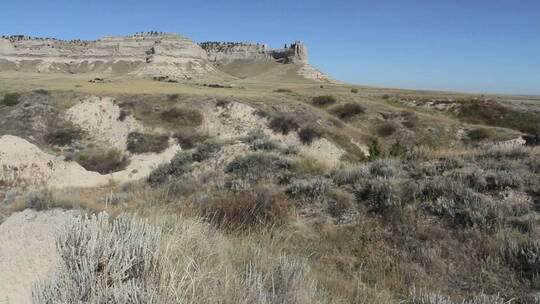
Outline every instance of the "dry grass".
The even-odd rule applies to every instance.
[[[175,159],[174,168],[166,168],[164,181],[151,186],[145,181],[125,185],[111,184],[102,188],[52,190],[43,193],[25,194],[10,204],[0,204],[0,221],[14,211],[29,207],[42,210],[51,208],[82,209],[90,213],[105,211],[113,218],[125,211],[146,219],[162,232],[159,248],[151,251],[159,255],[159,271],[140,276],[160,276],[155,300],[164,303],[408,303],[461,303],[465,299],[478,304],[482,293],[499,294],[506,302],[516,297],[523,303],[535,303],[530,294],[535,288],[535,264],[525,260],[520,250],[536,252],[539,228],[537,223],[526,217],[536,215],[534,207],[538,198],[538,148],[519,151],[484,151],[456,145],[451,148],[409,147],[400,160],[357,163],[357,157],[347,170],[334,172],[316,159],[276,151],[235,156],[225,170],[192,177],[185,163],[197,160],[212,162],[217,153],[210,147],[184,154]],[[294,104],[295,118],[293,122],[276,122],[275,132],[301,130],[298,123],[310,118],[321,119],[324,135],[354,153],[352,138],[361,143],[368,143],[367,130],[379,122],[367,114],[364,120],[342,122],[323,111],[301,103],[314,94],[333,94],[345,103],[362,102],[368,113],[384,112],[409,122],[415,136],[423,135],[420,130],[434,122],[446,125],[452,119],[415,112],[419,119],[397,115],[405,108],[387,104],[368,96],[389,93],[388,100],[405,91],[364,88],[357,94],[351,94],[349,86],[325,84],[323,90],[311,84],[290,84],[295,94],[272,92],[280,86],[263,82],[243,82],[248,89],[212,89],[180,83],[172,85],[141,79],[129,79],[91,87],[76,76],[65,80],[45,76],[39,80],[5,82],[7,87],[31,85],[38,88],[46,81],[53,88],[74,88],[77,92],[146,93],[174,94],[182,90],[182,98],[142,96],[133,103],[149,104],[139,114],[156,120],[154,127],[167,125],[168,131],[175,132],[176,114],[165,117],[171,122],[161,121],[160,113],[166,112],[172,104],[193,96],[214,95],[212,101],[244,97],[272,115],[272,106],[279,109],[287,103]],[[177,137],[188,147],[200,139],[193,126]],[[130,296],[134,291],[113,280],[106,286],[121,296]],[[245,188],[231,190],[229,184],[250,179]],[[114,235],[118,245],[131,242],[120,235]],[[387,151],[394,140],[385,140],[383,148]],[[475,172],[485,172],[485,181]],[[107,259],[113,267],[118,267],[113,259]],[[262,184],[269,192],[259,190]]]
[[[315,158],[304,156],[305,157],[300,157],[295,160],[292,164],[292,170],[296,173],[300,175],[320,175],[324,173],[329,167],[323,162],[319,161]]]
[[[278,192],[263,188],[257,188],[252,191],[237,193],[226,193],[220,194],[204,204],[201,208],[201,215],[212,223],[224,229],[241,230],[263,227],[275,226],[286,222],[291,208],[291,204],[284,195]]]
[[[493,295],[499,293],[506,301],[513,297],[527,299],[525,294],[517,294],[526,283],[535,264],[524,264],[518,250],[512,248],[533,248],[531,240],[537,237],[536,227],[525,233],[510,226],[504,226],[495,231],[480,227],[452,226],[443,218],[434,218],[407,194],[409,190],[403,183],[408,175],[403,170],[423,171],[431,166],[444,169],[447,175],[460,170],[460,158],[472,165],[493,166],[488,157],[494,153],[478,150],[465,150],[437,151],[416,149],[413,153],[420,155],[407,166],[396,160],[383,160],[366,164],[354,178],[340,186],[339,191],[346,191],[350,185],[368,185],[363,179],[393,178],[397,187],[384,192],[397,191],[405,204],[392,207],[391,212],[370,212],[371,207],[356,214],[353,220],[337,225],[325,214],[305,216],[296,201],[284,198],[277,188],[269,192],[259,190],[235,193],[214,190],[208,185],[191,186],[196,191],[176,203],[169,203],[164,200],[160,189],[141,184],[93,189],[52,191],[52,198],[45,194],[43,202],[26,203],[44,209],[55,207],[82,208],[93,212],[105,210],[114,215],[127,211],[147,218],[164,231],[162,264],[163,286],[174,286],[174,290],[191,291],[177,293],[181,300],[196,303],[244,303],[243,301],[262,301],[260,295],[269,303],[400,303],[422,303],[419,299],[436,298],[432,294],[456,303],[469,298],[479,304],[500,302],[481,302],[482,291]],[[290,171],[298,175],[314,175],[324,179],[328,171],[311,159],[299,158],[293,165]],[[283,269],[281,257],[290,259],[303,270],[297,280],[275,283],[280,289],[267,289],[267,283],[295,267]],[[106,203],[101,197],[111,193],[126,192],[130,196],[119,204]],[[507,164],[514,162],[512,154],[497,154]],[[364,199],[360,198],[356,203],[343,208],[364,208]],[[538,149],[529,149],[526,157],[538,157]],[[198,193],[211,194],[210,198],[197,200]],[[246,281],[246,277],[255,278],[255,273],[260,273],[259,281]],[[310,208],[325,200],[312,199]],[[518,240],[515,246],[504,243],[510,239]],[[529,166],[529,161],[525,159],[521,162]]]

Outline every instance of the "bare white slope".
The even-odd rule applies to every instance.
[[[124,182],[145,177],[158,165],[171,159],[177,151],[181,149],[178,145],[174,144],[161,153],[151,153],[136,155],[130,158],[130,164],[125,170],[105,175],[94,172],[88,171],[74,161],[66,161],[61,157],[49,154],[42,151],[37,147],[24,139],[15,136],[5,135],[0,138],[0,178],[8,187],[35,188],[46,186],[57,188],[70,187],[88,187],[105,185],[111,181]]]
[[[26,304],[31,302],[31,286],[41,280],[50,278],[53,274],[59,257],[55,247],[55,233],[72,215],[72,213],[60,210],[53,210],[41,212],[28,209],[10,216],[0,227],[0,304]]]
[[[121,119],[120,118],[121,109],[115,102],[113,98],[92,96],[84,99],[67,110],[66,115],[69,120],[78,125],[95,141],[105,141],[108,146],[116,148],[122,151],[125,151],[128,134],[132,132],[142,132],[144,128],[133,116],[128,115]]]

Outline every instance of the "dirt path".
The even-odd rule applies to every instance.
[[[72,214],[61,210],[53,210],[41,212],[28,209],[13,215],[0,225],[0,304],[25,304],[31,302],[31,289],[33,284],[41,280],[51,277],[54,272],[58,257],[55,248],[54,234]]]

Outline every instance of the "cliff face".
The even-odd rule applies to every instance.
[[[179,35],[162,33],[144,33],[125,36],[107,36],[95,41],[86,41],[78,40],[66,41],[49,38],[31,38],[23,36],[2,37],[0,44],[0,55],[15,55],[31,57],[62,57],[77,58],[122,56],[140,58],[151,54],[171,56],[172,57],[186,57],[203,59],[207,59],[205,51],[200,48],[196,42],[190,39]]]
[[[206,52],[210,60],[214,62],[225,62],[235,60],[246,60],[269,59],[273,59],[281,63],[287,64],[292,63],[297,63],[308,64],[307,48],[303,45],[301,41],[296,41],[295,43],[282,49],[269,50],[266,44],[244,43],[239,43],[203,42],[200,45]]]
[[[267,45],[263,44],[247,43],[237,43],[229,42],[231,43],[211,42],[202,42],[200,45],[207,55],[210,61],[214,62],[218,62],[236,60],[269,59],[267,48]]]
[[[22,36],[0,37],[0,70],[9,70],[43,72],[85,73],[86,72],[104,72],[123,73],[141,75],[159,75],[166,74],[178,77],[185,76],[200,76],[216,70],[207,61],[207,54],[195,41],[179,35],[160,33],[143,33],[127,36],[107,36],[95,41],[84,41],[80,40],[66,41],[48,38],[31,38]]]
[[[88,41],[78,40],[66,41],[50,38],[32,38],[24,36],[13,36],[0,38],[0,71],[12,70],[30,72],[81,73],[94,72],[100,72],[149,76],[163,75],[180,78],[201,77],[210,73],[218,73],[220,64],[234,61],[252,60],[255,65],[257,60],[267,60],[285,64],[295,64],[299,66],[299,76],[316,80],[329,79],[328,77],[309,66],[307,49],[300,40],[282,49],[269,50],[266,44],[205,42],[200,44],[184,36],[173,34],[151,32],[124,36],[107,36],[95,41]],[[311,73],[300,73],[307,68]]]

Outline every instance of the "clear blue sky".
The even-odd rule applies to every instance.
[[[246,41],[267,43],[272,47],[279,47],[300,38],[309,48],[311,63],[335,78],[353,83],[390,87],[540,95],[540,0],[396,0],[392,1],[328,0],[269,1],[247,0],[205,1],[73,0],[21,0],[2,2],[0,16],[0,35],[24,34],[31,36],[94,40],[104,35],[124,35],[140,31],[161,31],[181,34],[198,41]]]

